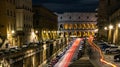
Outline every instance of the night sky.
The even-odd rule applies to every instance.
[[[91,12],[95,11],[95,10],[98,6],[98,0],[33,0],[33,5],[39,5],[40,4],[44,6],[54,12]]]

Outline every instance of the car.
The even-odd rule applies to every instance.
[[[19,52],[15,49],[17,48],[10,48],[9,51],[11,53]]]
[[[116,62],[120,62],[120,54],[118,54],[114,56],[114,61]]]
[[[29,43],[30,48],[31,47],[35,47],[39,45],[39,43]]]
[[[112,46],[109,45],[104,43],[103,44],[99,44],[100,49],[103,51],[108,48]]]
[[[5,54],[4,53],[4,52],[0,51],[0,56]]]
[[[21,49],[21,48],[17,46],[14,46],[9,49],[14,49],[18,51],[22,50]]]
[[[116,46],[111,46],[111,47],[106,49],[105,52],[106,54],[115,53],[119,53],[120,52],[120,48],[119,48]]]
[[[10,54],[10,52],[7,48],[7,50],[4,50],[3,53],[6,54]]]
[[[24,45],[20,46],[23,50],[24,49],[28,48],[28,44],[22,44]]]

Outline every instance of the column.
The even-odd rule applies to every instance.
[[[116,45],[118,38],[118,25],[116,23],[116,25],[113,37],[113,43],[115,43]]]

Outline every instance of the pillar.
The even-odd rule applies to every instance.
[[[118,25],[116,23],[116,25],[113,37],[113,43],[115,43],[115,45],[118,41]]]
[[[108,42],[111,42],[111,40],[112,36],[111,38],[112,34],[111,36],[112,31],[113,30],[109,29],[108,36]]]

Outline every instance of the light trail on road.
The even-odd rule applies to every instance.
[[[74,53],[79,45],[81,40],[80,38],[77,38],[71,47],[65,54],[62,60],[58,63],[56,63],[58,64],[54,66],[56,67],[68,67],[73,57]]]
[[[95,43],[93,43],[93,38],[94,37],[90,36],[88,41],[93,48],[97,50],[100,54],[101,58],[100,57],[100,61],[113,67],[118,67],[116,65],[106,61],[105,59],[104,61],[104,57],[103,54],[101,50],[98,46],[95,45]]]

